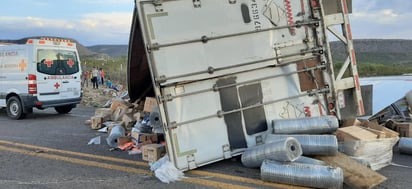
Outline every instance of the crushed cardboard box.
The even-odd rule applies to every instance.
[[[390,164],[392,160],[393,155],[393,151],[392,149],[399,139],[399,138],[394,132],[373,123],[368,123],[364,122],[363,125],[365,126],[350,126],[338,129],[336,133],[337,138],[339,143],[339,151],[351,156],[367,161],[373,170],[378,170]]]

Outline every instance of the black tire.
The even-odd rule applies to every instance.
[[[73,106],[74,105],[68,105],[64,106],[61,106],[55,107],[55,110],[60,114],[66,114],[70,112],[72,110]]]
[[[24,118],[26,114],[23,111],[22,103],[21,102],[19,98],[15,96],[11,97],[7,100],[7,115],[11,118],[16,120]]]

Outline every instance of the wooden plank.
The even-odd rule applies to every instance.
[[[344,154],[339,152],[336,156],[316,156],[315,158],[323,161],[332,166],[336,166],[342,168],[344,175],[344,183],[353,188],[372,188],[378,185],[388,179],[384,176],[359,163],[348,156]]]
[[[377,139],[377,135],[361,127],[357,126],[348,126],[350,127],[339,128],[336,132],[336,134],[338,141],[342,141],[361,140],[370,140]]]
[[[378,139],[385,138],[386,138],[386,133],[382,131],[376,130],[371,128],[365,127],[365,129],[375,134],[376,134]]]
[[[386,138],[392,138],[400,136],[398,135],[400,134],[396,132],[383,126],[381,126],[375,121],[362,121],[362,126],[370,128],[384,132],[385,132]]]

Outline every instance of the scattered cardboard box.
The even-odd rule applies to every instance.
[[[143,110],[145,112],[152,112],[153,108],[158,106],[157,103],[157,102],[156,98],[150,97],[146,97]]]
[[[98,130],[96,129],[101,129],[103,126],[104,119],[103,116],[93,116],[91,119],[91,129]]]
[[[353,156],[366,161],[370,164],[372,170],[378,170],[390,164],[392,160],[393,154],[393,147],[400,138],[396,136],[392,138],[393,132],[386,132],[386,129],[378,130],[380,126],[373,126],[369,127],[357,126],[350,126],[343,128],[339,128],[336,133],[337,138],[339,142],[339,151],[345,153],[346,155]]]
[[[144,133],[146,134],[140,134],[138,138],[139,143],[143,143],[147,141],[150,141],[152,143],[156,143],[158,142],[158,138],[157,134],[148,134]]]
[[[376,134],[358,126],[348,126],[350,127],[339,128],[336,132],[336,134],[338,141],[357,140],[370,140],[377,139],[377,135]]]
[[[122,118],[124,114],[126,114],[128,112],[128,108],[122,107],[117,107],[117,108],[113,113],[111,119],[113,121],[121,121]]]
[[[110,108],[113,112],[114,111],[119,107],[123,107],[122,108],[128,109],[131,105],[122,99],[116,99],[112,101]]]
[[[132,126],[133,128],[133,124],[135,120],[134,121],[133,116],[131,113],[127,114],[127,113],[122,116],[122,121],[123,125],[127,128],[125,129],[131,129]]]
[[[146,161],[153,162],[154,162],[161,158],[166,152],[165,146],[161,144],[149,144],[142,146],[142,159]]]
[[[340,126],[342,127],[357,126],[361,126],[362,122],[359,120],[355,118],[349,118],[351,119],[346,119],[344,120],[342,125]]]
[[[399,133],[400,137],[412,137],[412,123],[401,123],[397,125],[397,132]]]
[[[132,141],[130,136],[121,136],[123,137],[119,137],[117,140],[117,142],[119,146],[122,145],[123,145]]]

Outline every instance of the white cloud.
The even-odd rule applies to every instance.
[[[409,13],[400,14],[395,11],[396,10],[388,9],[384,9],[377,11],[359,12],[355,12],[351,15],[351,19],[354,21],[359,21],[367,23],[371,23],[388,24],[388,25],[397,23],[402,22],[406,19],[412,15]]]
[[[73,38],[84,44],[98,44],[111,43],[126,44],[128,40],[130,29],[132,14],[131,12],[113,12],[111,13],[91,13],[83,15],[78,20],[58,19],[54,19],[35,17],[0,17],[0,23],[2,23],[2,31],[6,31],[8,33],[13,33],[18,36],[19,33],[21,37],[49,35]]]
[[[82,0],[78,0],[78,2],[85,3],[103,4],[105,5],[110,4],[133,4],[134,2],[134,0],[88,0],[86,1]]]

